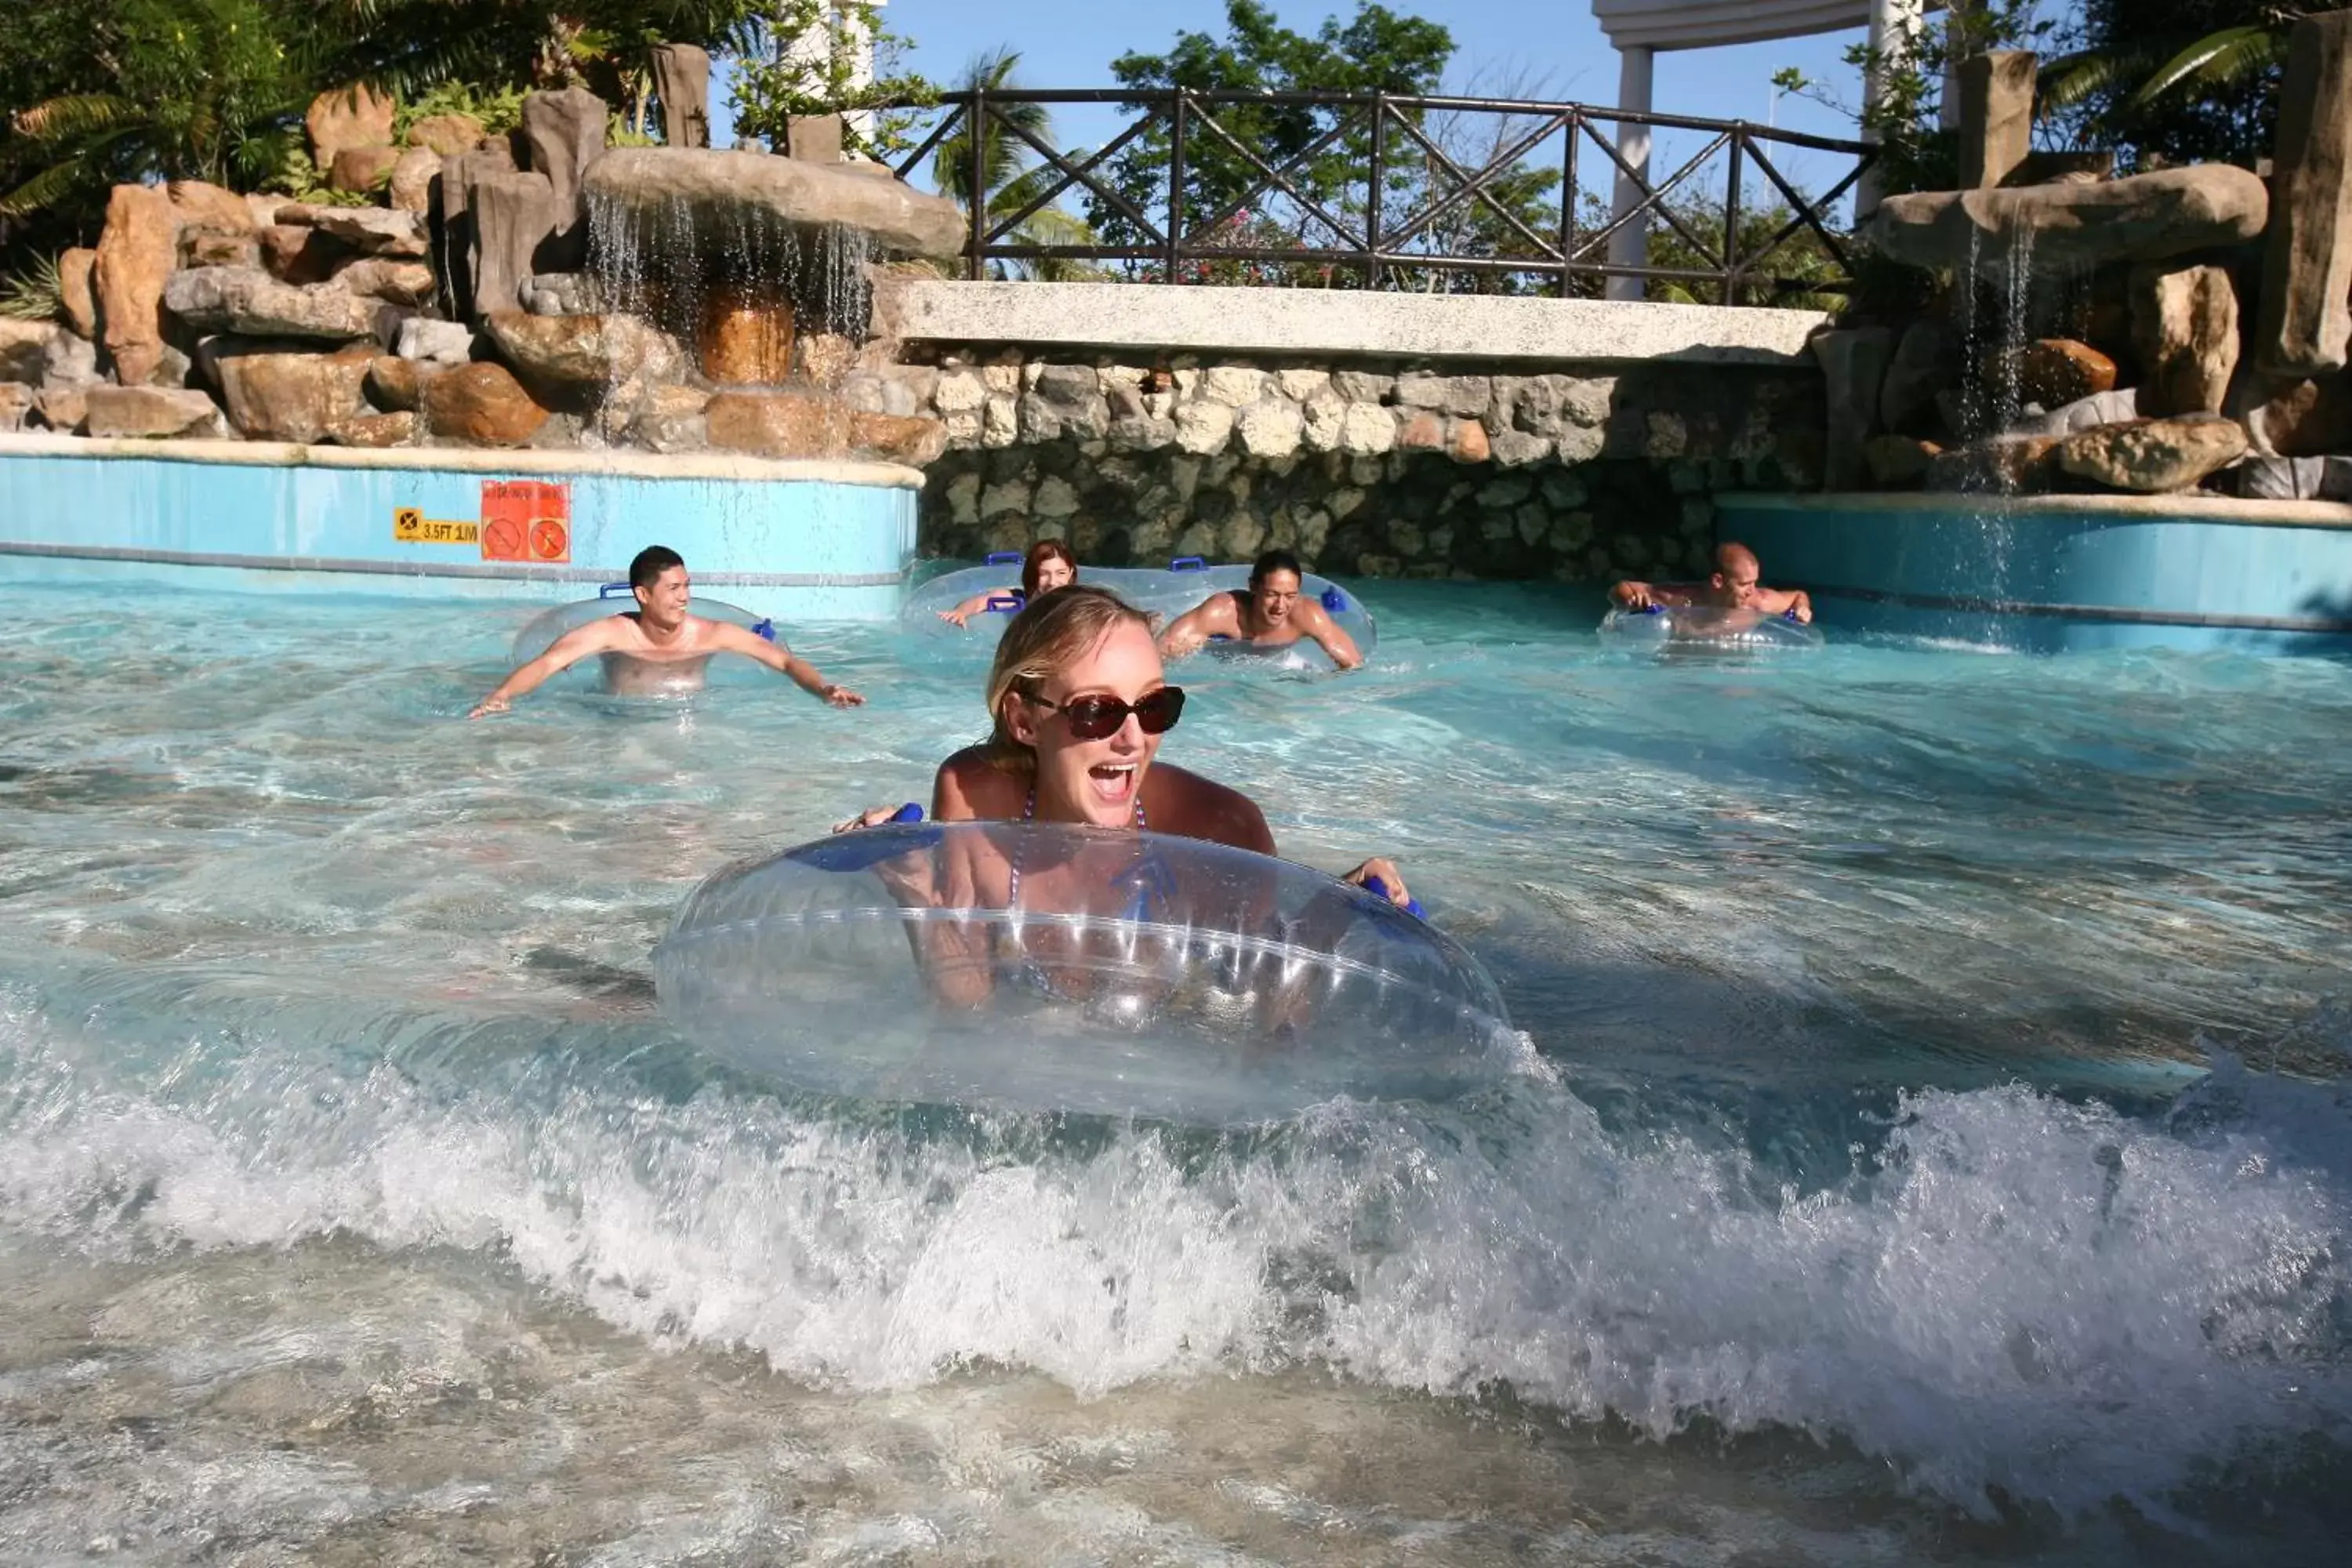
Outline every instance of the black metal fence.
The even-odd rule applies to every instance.
[[[1138,279],[1595,295],[1611,277],[1640,278],[1650,296],[1748,305],[1845,291],[1853,279],[1842,205],[1875,156],[1872,146],[1751,124],[1569,103],[1389,94],[1258,93],[1114,89],[968,90],[897,112],[910,151],[891,160],[901,175],[930,174],[971,214],[964,260],[970,277],[1113,267]],[[1113,105],[1128,117],[1122,128],[1093,150],[1062,148],[1049,123],[1055,107]],[[1636,125],[1685,142],[1669,173],[1644,177],[1619,153],[1617,128]],[[1801,188],[1786,169],[1798,153],[1830,155],[1836,178],[1816,195]],[[1637,222],[1650,230],[1643,265],[1612,264],[1611,240]],[[1068,195],[1084,206],[1083,222],[1040,223]],[[1635,200],[1615,210],[1620,182]]]

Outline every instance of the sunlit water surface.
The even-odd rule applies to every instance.
[[[1748,667],[1611,661],[1592,646],[1595,600],[1490,587],[1378,585],[1380,665],[1350,679],[1296,679],[1203,659],[1178,675],[1196,694],[1166,754],[1255,795],[1289,857],[1336,869],[1373,850],[1399,856],[1436,919],[1483,956],[1553,1073],[1442,1108],[1334,1105],[1244,1134],[815,1100],[709,1068],[654,1012],[646,954],[688,889],[721,862],[803,839],[858,805],[921,796],[937,758],[982,730],[979,670],[873,626],[785,629],[870,706],[836,714],[776,683],[730,682],[691,709],[620,711],[564,690],[465,723],[529,610],[11,588],[0,661],[0,1560],[288,1563],[1496,1563],[2331,1562],[2352,1519],[2352,1023],[2336,1007],[2352,934],[2352,669],[2333,663],[2152,656],[2038,661],[1968,650],[1857,646]]]

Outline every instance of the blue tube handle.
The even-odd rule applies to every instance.
[[[983,606],[984,613],[998,613],[1010,614],[1016,613],[1024,607],[1025,602],[1020,595],[991,595]]]
[[[1385,900],[1389,899],[1390,893],[1385,879],[1376,875],[1367,878],[1363,885],[1365,890]],[[1426,919],[1424,910],[1418,899],[1410,897],[1403,907],[1406,912],[1417,919]]]
[[[776,640],[776,630],[772,619],[763,617],[748,628],[752,635],[772,643]]]
[[[1346,594],[1335,585],[1327,586],[1320,596],[1322,606],[1328,613],[1341,613],[1349,606]]]
[[[631,584],[625,582],[604,584],[600,586],[597,597],[601,600],[613,597],[629,595],[634,591]]]
[[[1002,564],[1019,564],[1024,563],[1025,557],[1019,552],[992,552],[986,556],[984,564],[992,566]]]
[[[1666,606],[1654,602],[1640,609],[1637,613],[1647,616],[1662,615],[1665,612]]]
[[[873,829],[849,831],[805,845],[789,852],[792,860],[828,871],[841,873],[864,871],[879,863],[912,850],[927,848],[937,843],[941,829],[929,826],[918,834],[901,834],[886,831],[891,826],[919,824],[924,819],[921,806],[910,802],[900,807],[887,823]]]
[[[1781,612],[1782,618],[1793,624],[1801,624],[1794,606]]]
[[[1205,558],[1196,555],[1171,558],[1167,568],[1170,572],[1203,571],[1207,569]]]

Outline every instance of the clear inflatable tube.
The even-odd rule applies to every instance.
[[[863,1099],[1138,1116],[1202,1126],[1276,1120],[1339,1096],[1379,1101],[1450,1099],[1514,1071],[1525,1058],[1493,982],[1473,955],[1440,931],[1375,896],[1297,864],[1186,837],[1051,825],[995,822],[887,826],[830,837],[718,872],[688,897],[653,960],[662,1011],[698,1047],[738,1069],[814,1092]]]
[[[627,583],[604,584],[597,598],[557,606],[534,617],[517,633],[510,648],[511,667],[518,668],[547,651],[561,637],[604,616],[634,611],[636,604]],[[681,676],[672,689],[657,679],[640,680],[635,696],[662,700],[693,695],[711,683],[766,674],[748,660],[725,657]],[[688,615],[733,624],[772,641],[776,635],[772,621],[724,601],[693,596],[687,605]],[[610,682],[599,661],[584,661],[557,679],[563,686],[612,697],[604,689]]]
[[[909,594],[899,610],[903,627],[944,644],[992,654],[1004,625],[1024,606],[1019,583],[1023,556],[1008,552],[991,555],[982,566],[949,573],[922,584]],[[1112,590],[1133,606],[1169,620],[1190,610],[1214,593],[1247,589],[1251,568],[1245,565],[1210,566],[1200,557],[1181,557],[1159,569],[1080,567],[1079,581]],[[1360,598],[1328,579],[1310,573],[1302,578],[1301,594],[1317,598],[1369,660],[1379,638],[1374,618]],[[1220,645],[1219,651],[1288,656],[1328,668],[1330,663],[1315,644],[1307,643],[1257,650],[1240,644]],[[985,606],[960,628],[940,619],[940,613],[974,597],[984,599]]]
[[[1656,605],[1643,610],[1612,608],[1604,616],[1596,633],[1604,647],[1628,653],[1670,657],[1685,655],[1735,657],[1791,653],[1818,649],[1824,642],[1820,628],[1787,615],[1708,605],[1679,606]]]

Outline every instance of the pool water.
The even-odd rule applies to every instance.
[[[687,707],[619,709],[554,690],[467,724],[530,609],[13,587],[0,656],[0,1562],[1145,1563],[2323,1563],[2352,1522],[2352,1018],[2341,1003],[2352,930],[2352,667],[2149,654],[2043,660],[1894,643],[1732,664],[1604,658],[1594,596],[1479,585],[1373,584],[1381,657],[1358,676],[1305,679],[1206,658],[1180,667],[1193,699],[1163,755],[1251,791],[1288,857],[1336,870],[1373,851],[1398,856],[1435,919],[1481,955],[1549,1069],[1447,1106],[1325,1105],[1283,1125],[1234,1132],[816,1100],[730,1074],[693,1053],[655,1012],[647,952],[700,877],[876,803],[921,797],[938,757],[983,731],[979,666],[879,626],[783,626],[794,647],[870,698],[857,713],[739,680]]]

